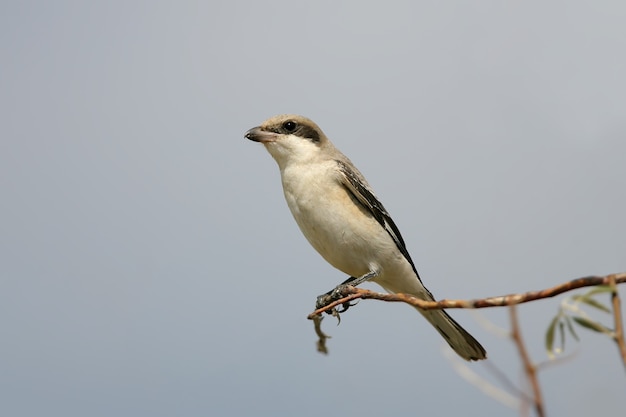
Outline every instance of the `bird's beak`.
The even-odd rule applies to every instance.
[[[262,143],[266,143],[275,141],[277,136],[275,133],[264,130],[260,127],[255,127],[246,132],[245,137],[250,140]]]

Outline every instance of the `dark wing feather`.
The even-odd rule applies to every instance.
[[[377,221],[387,232],[393,240],[400,251],[411,265],[416,275],[420,280],[419,275],[411,258],[407,250],[403,239],[400,232],[387,211],[382,204],[356,172],[348,165],[344,161],[336,160],[341,174],[342,183],[346,188],[372,215]]]

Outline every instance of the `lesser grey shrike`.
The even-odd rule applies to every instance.
[[[355,286],[367,281],[374,281],[389,292],[410,294],[424,300],[433,301],[434,297],[423,285],[398,228],[365,179],[348,158],[337,149],[314,122],[304,117],[295,115],[280,115],[271,118],[246,133],[246,138],[263,144],[279,166],[284,194],[292,214],[305,237],[323,258],[333,266],[351,277],[346,283]],[[437,329],[454,351],[466,360],[480,360],[486,358],[486,352],[479,342],[466,331],[443,310],[422,310],[418,308],[419,312]]]

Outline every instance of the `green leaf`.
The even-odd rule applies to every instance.
[[[565,322],[569,331],[576,341],[578,341],[580,340],[576,332],[572,323],[572,319],[568,316],[565,316]]]
[[[560,317],[559,314],[553,318],[546,331],[545,341],[546,345],[546,349],[549,356],[553,357],[554,345],[554,335],[555,329]]]
[[[588,297],[596,294],[607,293],[612,293],[613,291],[614,290],[610,287],[612,286],[604,285],[599,285],[593,288],[585,294]]]
[[[611,311],[608,307],[596,300],[592,298],[587,295],[576,295],[572,297],[573,300],[584,303],[588,305],[596,308],[607,313],[610,313]]]
[[[560,344],[560,348],[561,352],[564,351],[565,339],[564,325],[563,320],[560,320],[559,323]]]
[[[585,328],[601,333],[612,335],[612,331],[601,324],[588,319],[583,317],[571,317],[576,323]]]

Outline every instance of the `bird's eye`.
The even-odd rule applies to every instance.
[[[296,122],[290,120],[283,123],[283,125],[282,125],[285,130],[289,132],[292,132],[296,130],[297,124]]]

